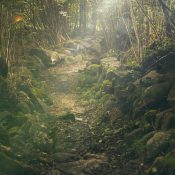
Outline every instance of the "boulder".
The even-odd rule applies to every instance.
[[[63,163],[76,161],[81,159],[82,158],[78,155],[70,153],[65,153],[61,152],[63,153],[54,153],[52,156],[53,160],[57,163]]]
[[[134,130],[128,134],[127,135],[125,139],[126,139],[126,143],[129,144],[130,144],[135,140],[140,138],[143,134],[143,130],[140,128]]]
[[[152,85],[155,84],[162,82],[164,80],[164,76],[163,75],[158,73],[154,70],[152,70],[152,71],[148,73],[143,77],[140,79],[140,83],[145,86],[147,87]]]
[[[168,99],[167,99],[169,104],[170,104],[173,110],[175,111],[175,84],[171,89],[168,95]]]
[[[160,112],[156,114],[155,121],[155,125],[156,129],[167,130],[168,130],[175,127],[175,114],[173,113],[169,110],[165,110],[165,111]]]
[[[167,151],[169,145],[170,133],[168,132],[158,131],[160,132],[156,132],[153,137],[152,137],[148,140],[146,145],[147,151],[145,161],[148,162],[152,161],[158,156],[162,154],[162,153]]]
[[[158,102],[167,98],[169,91],[171,87],[171,83],[158,83],[160,84],[156,84],[149,87],[145,89],[143,96],[143,101],[145,106],[153,103]]]
[[[62,115],[64,116],[59,116],[58,119],[65,122],[74,122],[75,120],[75,115],[71,113],[70,114]]]
[[[159,112],[156,110],[151,110],[147,111],[144,115],[145,120],[152,125],[154,124],[156,119],[156,114]]]
[[[156,159],[150,169],[148,174],[151,175],[174,175],[175,173],[175,150],[172,151],[165,156],[163,157],[164,156],[160,157],[156,158]]]

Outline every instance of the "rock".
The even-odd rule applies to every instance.
[[[125,138],[126,142],[126,143],[130,144],[135,140],[140,138],[143,134],[143,130],[140,128],[134,130],[125,136],[127,137]]]
[[[87,160],[82,160],[71,162],[60,164],[59,169],[66,174],[77,175],[95,174],[97,173],[94,173],[98,171],[98,174],[102,174],[103,172],[103,168],[108,166],[107,159],[107,157],[103,155],[104,156],[98,155],[100,156],[95,156]]]
[[[162,82],[164,79],[163,80],[164,76],[163,75],[158,73],[154,70],[148,73],[143,77],[140,79],[141,86],[142,85],[143,85],[147,87],[152,85],[155,84]]]
[[[169,110],[167,110],[157,113],[155,120],[155,125],[156,129],[163,130],[168,130],[175,127],[175,114],[173,113]]]
[[[151,110],[147,111],[144,115],[145,120],[152,125],[154,124],[156,119],[156,114],[159,112],[156,110]]]
[[[68,114],[61,116],[58,117],[59,120],[67,122],[74,122],[75,120],[75,115],[71,113],[69,114]]]
[[[164,157],[163,156],[161,157],[156,158],[156,159],[150,169],[148,174],[151,175],[174,175],[175,173],[175,150],[173,150]]]
[[[156,131],[152,131],[148,133],[142,137],[139,141],[141,143],[146,144],[149,139],[154,136],[155,132]]]
[[[36,175],[41,174],[36,170],[35,170],[29,166],[28,166],[21,162],[17,161],[14,160],[7,156],[5,153],[1,152],[0,153],[0,172],[8,175],[24,175],[22,174],[29,175]]]
[[[170,104],[173,110],[175,111],[175,84],[171,89],[168,95],[168,99],[167,99],[169,104]]]
[[[158,83],[160,84],[156,84],[151,86],[145,89],[147,90],[144,91],[143,98],[144,104],[145,106],[150,104],[153,103],[158,102],[162,100],[167,98],[169,91],[171,87],[171,83]]]
[[[57,163],[63,163],[76,161],[81,159],[82,158],[78,155],[70,153],[54,153],[52,156],[53,160]]]
[[[146,145],[147,149],[146,157],[145,161],[147,162],[152,161],[158,156],[164,152],[166,152],[168,148],[169,144],[170,134],[169,132],[164,132],[160,131],[160,132],[155,133],[153,137],[148,140]]]

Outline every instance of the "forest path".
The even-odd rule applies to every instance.
[[[62,172],[61,174],[79,175],[94,174],[94,170],[96,170],[101,167],[102,164],[106,163],[107,159],[105,155],[101,154],[99,155],[87,153],[86,150],[85,139],[87,139],[90,131],[90,122],[89,121],[94,119],[94,115],[91,111],[89,106],[84,101],[80,95],[77,90],[81,74],[85,69],[90,61],[97,57],[92,54],[86,53],[81,50],[76,53],[80,59],[77,59],[77,56],[70,55],[75,58],[70,62],[66,62],[62,65],[58,65],[49,69],[47,75],[46,82],[47,80],[48,90],[52,97],[54,102],[53,106],[49,110],[50,114],[57,117],[57,122],[52,126],[53,134],[54,145],[53,147],[54,151],[53,158],[55,162],[55,167],[50,173],[51,175],[58,171]],[[86,46],[90,46],[89,42],[86,41]],[[80,46],[76,46],[77,49]],[[86,48],[84,46],[84,51]]]
[[[53,97],[54,104],[50,111],[51,114],[62,115],[64,115],[68,113],[73,113],[79,115],[85,113],[85,109],[86,110],[80,101],[79,95],[77,93],[77,89],[79,78],[79,71],[83,71],[86,67],[87,61],[82,61],[80,62],[76,62],[72,64],[67,64],[49,69],[49,74],[52,76],[48,84],[50,88],[52,99]]]

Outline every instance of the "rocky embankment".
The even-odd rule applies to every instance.
[[[87,70],[82,81],[85,84],[84,89],[88,94],[93,94],[94,98],[89,95],[88,97],[94,99],[100,110],[98,120],[95,124],[91,140],[92,143],[91,148],[94,152],[106,152],[110,158],[111,164],[111,170],[110,174],[131,174],[135,175],[138,174],[161,175],[170,175],[175,174],[175,128],[175,72],[174,70],[175,66],[174,55],[168,55],[164,51],[161,55],[153,55],[143,62],[142,67],[134,67],[122,65],[118,62],[116,57],[106,56],[100,59],[98,64],[91,64]],[[90,87],[86,87],[86,83],[89,84],[89,77],[96,77]],[[105,104],[103,100],[106,95]],[[161,58],[158,60],[153,60],[159,58]],[[166,57],[162,56],[167,55]]]

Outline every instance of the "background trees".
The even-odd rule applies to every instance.
[[[127,59],[131,59],[137,62],[141,62],[143,57],[143,52],[145,47],[153,43],[166,37],[170,38],[174,37],[174,32],[175,22],[174,20],[175,0],[168,0],[164,1],[160,0],[153,1],[149,0],[111,0],[109,1],[105,0],[101,1],[97,0],[23,0],[1,0],[0,9],[0,51],[1,55],[6,61],[10,67],[17,62],[23,53],[24,47],[31,45],[46,47],[51,47],[67,39],[74,34],[73,36],[79,35],[84,36],[87,34],[93,34],[96,32],[101,32],[105,39],[106,45],[106,49],[110,50],[111,49],[121,54],[125,52]],[[128,57],[126,51],[130,52]]]

